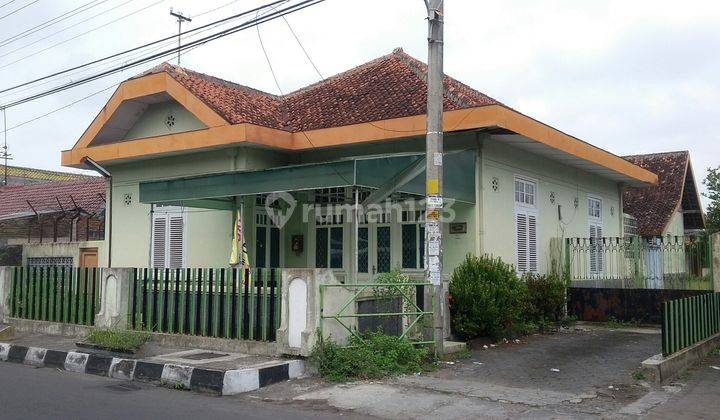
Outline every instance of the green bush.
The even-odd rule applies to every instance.
[[[453,272],[449,288],[451,300],[450,307],[452,318],[452,326],[455,333],[464,339],[485,336],[496,338],[511,336],[525,328],[523,315],[527,304],[527,287],[518,277],[513,266],[505,263],[501,259],[486,256],[480,257],[468,255],[461,265],[456,268]]]
[[[526,314],[529,320],[535,323],[540,324],[560,321],[563,316],[566,303],[566,296],[565,292],[566,288],[564,280],[559,276],[555,274],[542,275],[534,274],[527,274],[522,277],[528,289],[528,309]]]
[[[118,330],[106,328],[96,328],[91,330],[86,339],[87,342],[115,351],[125,352],[140,349],[150,338],[150,334],[146,332],[123,330]]]
[[[362,338],[351,336],[347,347],[342,347],[329,340],[319,340],[310,357],[310,362],[315,365],[322,377],[331,381],[345,381],[349,379],[377,379],[393,375],[419,372],[422,368],[423,362],[427,356],[427,349],[423,347],[417,347],[406,339],[386,335],[380,332],[364,334]]]

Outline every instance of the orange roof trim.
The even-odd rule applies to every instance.
[[[390,54],[284,96],[273,95],[210,76],[167,64],[159,66],[142,75],[122,83],[103,109],[73,148],[62,152],[62,164],[66,166],[80,166],[82,157],[88,156],[99,162],[113,161],[251,143],[286,150],[295,150],[343,145],[422,135],[425,131],[426,82],[426,65],[397,49]],[[602,166],[644,183],[656,184],[656,175],[621,158],[524,115],[445,75],[444,110],[444,130],[448,132],[493,127],[501,127],[585,160]],[[154,94],[165,91],[202,121],[208,128],[188,132],[96,145],[90,145],[93,139],[123,101]]]

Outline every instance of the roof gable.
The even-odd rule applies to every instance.
[[[638,220],[638,234],[645,236],[659,236],[664,234],[676,211],[683,210],[689,212],[698,211],[702,221],[702,212],[700,208],[694,177],[690,165],[689,152],[685,151],[627,156],[623,157],[634,164],[658,175],[658,182],[657,186],[643,187],[627,187],[623,194],[623,211],[633,216]],[[692,220],[688,217],[683,217],[687,228],[693,228]],[[695,228],[704,228],[704,220],[700,226]],[[693,208],[684,208],[688,206]]]

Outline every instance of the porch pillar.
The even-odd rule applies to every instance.
[[[481,256],[485,251],[484,240],[485,230],[484,232],[483,193],[484,188],[483,173],[483,148],[485,140],[489,135],[482,133],[476,133],[476,140],[477,146],[476,150],[475,167],[475,230],[476,234],[475,243],[475,252],[476,256]]]

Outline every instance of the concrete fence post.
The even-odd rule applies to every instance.
[[[276,335],[277,352],[283,354],[309,356],[317,341],[317,334],[321,325],[321,303],[326,314],[333,314],[340,310],[353,295],[352,291],[342,287],[335,287],[327,289],[321,298],[320,284],[340,284],[330,269],[282,269],[282,302],[281,323]],[[325,320],[324,336],[342,344],[347,341],[349,333],[344,327],[333,320]],[[343,312],[344,315],[355,315],[355,304],[349,304]],[[353,318],[343,318],[344,322],[352,328],[357,328],[357,320]]]
[[[720,292],[720,232],[717,232],[710,235],[712,258],[712,264],[713,286],[713,290],[716,292]]]
[[[128,321],[127,317],[128,313],[129,294],[132,269],[128,268],[103,268],[100,284],[100,309],[95,318],[95,326],[101,328],[124,329],[128,329]]]
[[[4,267],[0,267],[0,323],[4,322],[8,313],[9,313],[10,297],[11,284],[13,271],[13,267]]]

